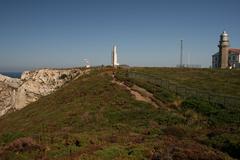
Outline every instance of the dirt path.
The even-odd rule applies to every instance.
[[[140,87],[136,85],[134,85],[131,87],[130,87],[126,85],[122,82],[120,82],[115,79],[111,81],[113,82],[112,83],[116,84],[120,86],[121,86],[126,89],[133,95],[134,95],[135,99],[139,101],[143,101],[148,103],[152,105],[156,108],[158,108],[164,106],[164,104],[156,99],[157,98],[154,98],[153,94],[149,92],[143,88]]]

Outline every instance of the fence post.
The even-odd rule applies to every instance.
[[[70,146],[69,153],[70,160],[72,160],[72,150]]]
[[[186,98],[190,97],[189,96],[189,92],[190,93],[188,88],[186,88]]]
[[[129,78],[129,72],[127,70],[126,74],[126,78]]]
[[[183,93],[184,95],[184,100],[186,97],[186,87],[183,87],[184,91]]]
[[[208,103],[211,104],[211,96],[212,95],[208,94]]]
[[[227,97],[223,96],[223,105],[225,109],[226,107],[226,98]]]
[[[168,89],[168,82],[169,81],[165,80],[166,84],[166,89]]]

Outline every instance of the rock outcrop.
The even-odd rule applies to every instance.
[[[43,69],[39,70],[31,71],[26,71],[22,74],[20,79],[15,78],[11,78],[0,74],[0,117],[8,112],[21,109],[30,103],[38,100],[41,96],[45,96],[53,92],[64,84],[69,81],[77,78],[84,74],[83,70],[77,69]]]

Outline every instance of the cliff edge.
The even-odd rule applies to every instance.
[[[22,74],[20,79],[16,78],[11,78],[0,74],[0,116],[12,111],[21,109],[27,105],[38,100],[41,96],[45,96],[53,92],[64,84],[69,81],[77,78],[84,74],[84,71],[77,69],[39,69],[41,70],[30,71],[26,71]]]

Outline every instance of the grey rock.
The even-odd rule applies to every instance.
[[[23,108],[29,104],[38,100],[40,97],[45,96],[53,92],[62,86],[67,82],[71,80],[76,79],[85,73],[88,73],[88,71],[83,71],[79,69],[39,69],[41,70],[30,71],[26,71],[22,74],[20,79],[7,77],[0,74],[0,116],[12,111],[18,110]]]

